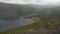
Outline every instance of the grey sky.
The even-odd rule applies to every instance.
[[[24,4],[28,4],[30,3],[35,4],[53,4],[60,3],[60,0],[0,0],[0,2],[2,2],[13,3]]]
[[[12,0],[10,0],[0,0],[0,2],[8,2]]]

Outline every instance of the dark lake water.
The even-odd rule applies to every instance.
[[[0,32],[2,32],[10,29],[15,28],[22,26],[29,24],[32,24],[33,20],[32,22],[32,19],[28,19],[20,18],[11,18],[13,19],[9,18],[7,19],[0,19]]]

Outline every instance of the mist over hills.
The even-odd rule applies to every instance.
[[[20,20],[17,20],[17,22],[16,23],[18,23],[17,25],[19,24],[20,25],[20,24],[19,24],[20,22],[24,24],[26,24],[24,23],[25,21],[24,17],[29,19],[29,18],[36,22],[30,25],[30,24],[26,26],[21,27],[21,28],[19,27],[19,28],[12,29],[5,32],[4,32],[4,34],[6,33],[9,33],[9,34],[12,33],[13,34],[14,33],[14,34],[20,31],[25,30],[25,29],[28,30],[29,28],[33,29],[33,28],[36,29],[36,28],[39,29],[40,28],[40,23],[42,28],[43,27],[43,29],[46,28],[50,29],[51,28],[51,30],[53,29],[54,32],[55,30],[60,30],[60,28],[59,28],[60,27],[60,6],[59,5],[9,4],[9,3],[2,3],[2,2],[0,2],[0,18],[11,18],[12,19],[12,18],[15,18],[18,17],[18,19],[22,16],[24,16],[21,18],[22,22]],[[3,25],[1,26],[2,27],[4,24],[7,24],[6,26],[10,25],[10,26],[13,26],[13,24],[15,25],[15,21],[14,21],[14,23],[12,22],[11,23],[13,23],[12,25],[10,24],[10,22],[9,22],[10,19],[9,20],[8,19],[6,23],[4,22],[4,23],[2,23]],[[23,19],[24,19],[24,22]],[[10,20],[13,21],[13,20]],[[34,17],[32,18],[32,17]],[[40,22],[40,21],[42,21]],[[54,30],[54,29],[56,29]],[[15,19],[14,19],[15,20]],[[3,21],[2,21],[3,22]],[[29,21],[28,22],[29,22]],[[19,22],[19,23],[18,23]],[[26,22],[27,23],[27,22]],[[32,22],[31,22],[32,23]],[[21,24],[22,25],[22,24]],[[59,27],[58,27],[59,26]],[[53,27],[53,28],[52,27]],[[57,28],[57,29],[56,28]],[[51,32],[51,31],[50,31]],[[60,32],[60,31],[59,31]],[[44,34],[45,34],[45,33]]]
[[[29,12],[31,11],[32,13],[32,11],[31,7],[30,7],[23,5],[19,4],[21,5],[15,4],[2,3],[0,1],[0,17],[19,17],[19,16],[23,14],[21,13],[27,12],[31,13]],[[28,10],[29,10],[30,11],[28,11]]]
[[[52,14],[52,11],[54,14],[56,8],[60,9],[60,8],[57,8],[60,6],[48,5],[40,5],[28,4],[14,4],[4,3],[0,2],[0,18],[4,18],[13,17],[17,17],[27,15],[27,14],[38,13],[43,16],[42,14],[45,14],[43,15],[47,14],[50,15],[48,14]],[[57,11],[57,10],[56,9],[56,11]],[[53,11],[54,11],[54,12],[53,12]]]

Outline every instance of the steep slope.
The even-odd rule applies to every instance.
[[[18,16],[26,14],[26,12],[28,13],[32,13],[36,10],[31,7],[26,5],[18,4],[14,4],[2,3],[0,1],[0,15],[1,19],[3,17],[20,17]]]
[[[60,18],[60,7],[55,7],[53,8],[43,9],[43,10],[39,12],[40,17],[44,19],[44,20],[49,19],[51,19]]]

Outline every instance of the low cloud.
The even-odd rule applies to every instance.
[[[0,2],[2,2],[13,3],[25,4],[30,4],[28,3],[37,4],[55,4],[59,2],[60,2],[60,0],[0,0]]]

